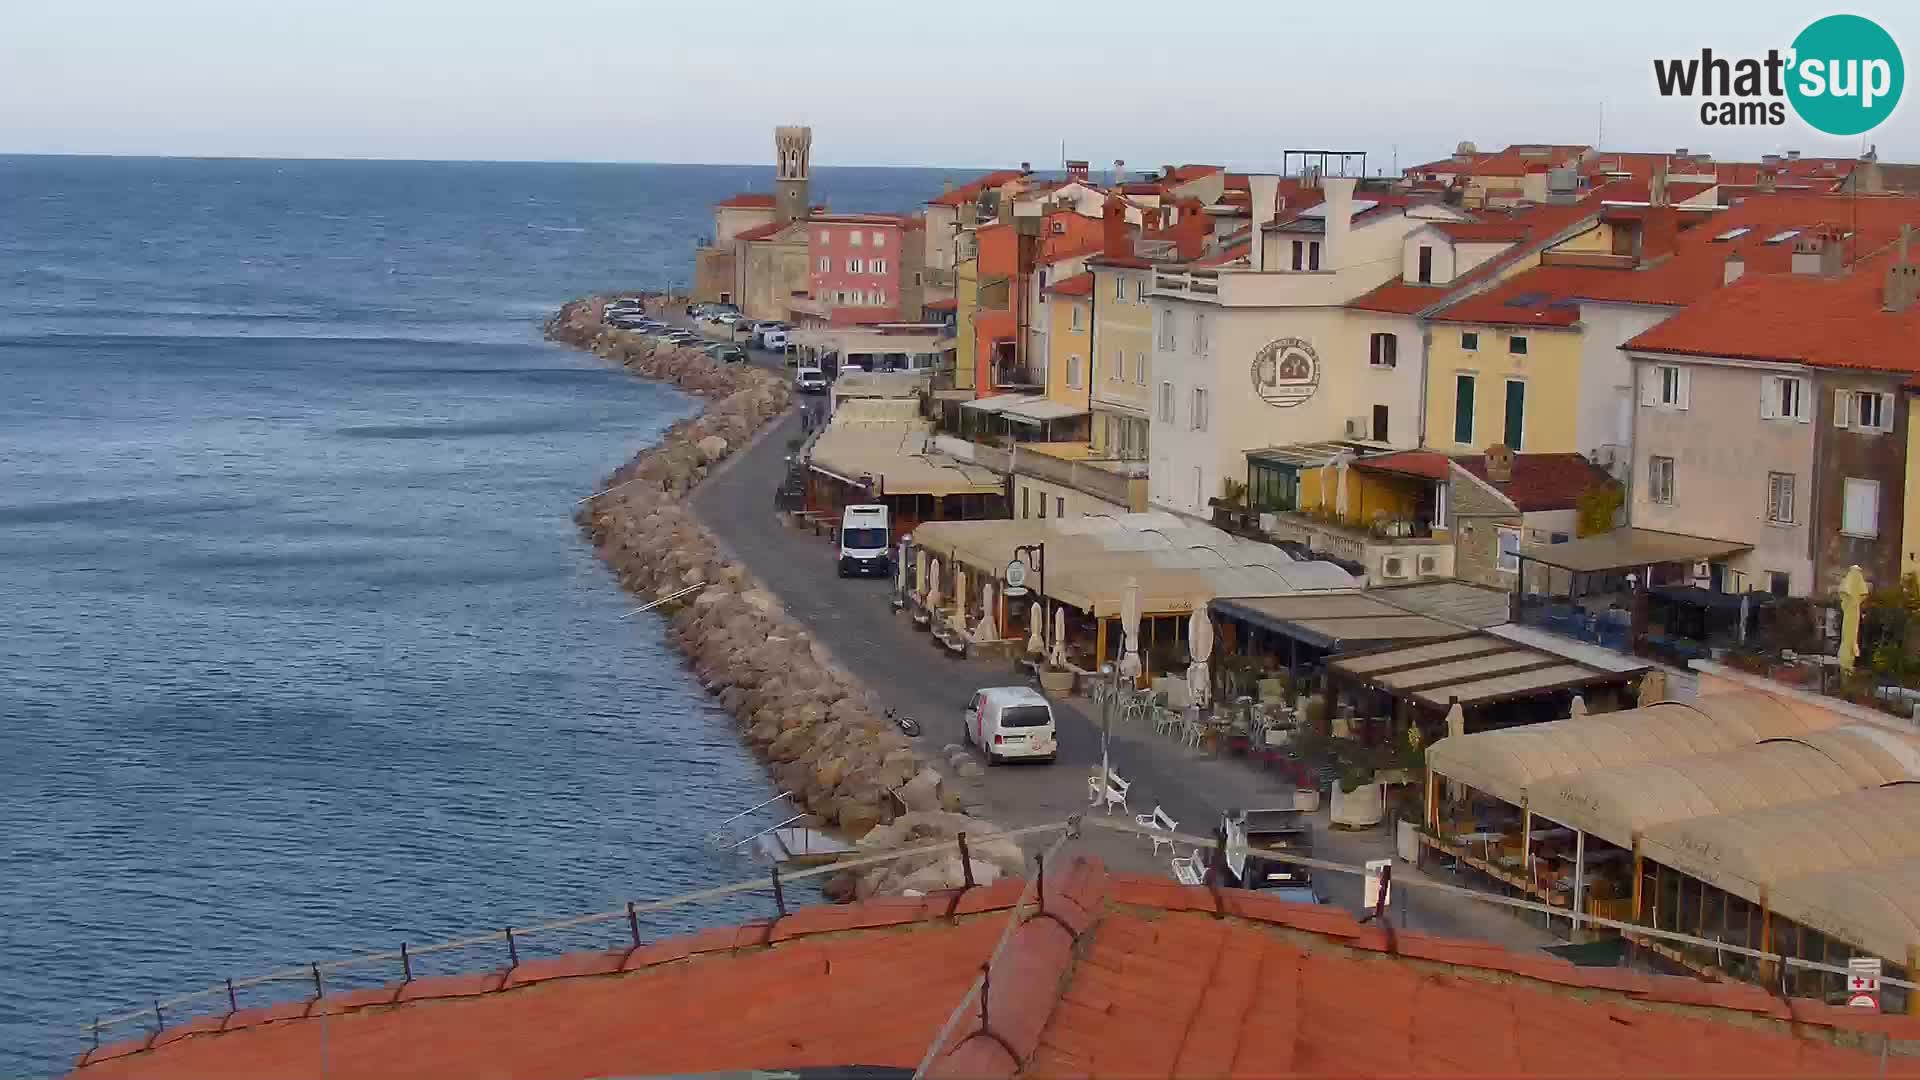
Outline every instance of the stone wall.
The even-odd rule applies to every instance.
[[[610,329],[603,324],[604,297],[568,303],[546,326],[550,339],[585,348],[642,376],[668,381],[709,401],[702,415],[675,423],[659,441],[622,466],[576,515],[582,530],[628,590],[651,601],[700,582],[707,586],[688,600],[656,609],[669,620],[669,638],[687,657],[703,685],[723,703],[783,790],[793,793],[819,821],[871,847],[949,836],[959,830],[985,836],[997,827],[961,813],[961,795],[884,716],[873,693],[830,655],[741,564],[727,558],[684,501],[694,485],[792,403],[785,379],[749,365],[716,363],[701,353],[658,344],[641,335]],[[956,859],[920,858],[833,883],[838,893],[867,895],[888,889],[958,887],[963,871]],[[1003,872],[1020,871],[1018,847],[1002,845],[975,853]],[[649,298],[650,311],[665,312],[684,298]]]
[[[1503,496],[1457,469],[1449,485],[1449,510],[1455,547],[1454,574],[1462,580],[1501,589],[1512,589],[1517,575],[1498,569],[1498,535],[1500,526],[1522,527],[1522,516]]]

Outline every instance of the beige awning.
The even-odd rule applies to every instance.
[[[1026,398],[1005,407],[1001,413],[1009,418],[1037,424],[1079,416],[1088,415],[1089,409],[1084,402],[1076,405],[1045,398]]]
[[[1907,948],[1920,943],[1920,857],[1906,857],[1867,867],[1854,867],[1811,874],[1782,883],[1769,897],[1775,910],[1782,915],[1898,965],[1906,964]]]
[[[1458,631],[1458,637],[1336,657],[1329,662],[1329,671],[1347,676],[1376,689],[1432,709],[1446,709],[1456,702],[1464,706],[1534,696],[1611,682],[1622,682],[1638,672],[1610,670],[1582,663],[1552,651],[1515,642],[1489,633]]]
[[[1414,639],[1458,636],[1462,627],[1411,613],[1362,592],[1278,597],[1217,599],[1210,608],[1223,617],[1239,620],[1323,649],[1351,647],[1356,643],[1378,643]]]
[[[1709,696],[1692,703],[1664,702],[1636,709],[1440,739],[1428,749],[1428,763],[1434,772],[1515,805],[1527,805],[1530,792],[1558,777],[1594,770],[1734,748],[1772,738],[1798,736],[1840,724],[1838,714],[1756,691]]]
[[[1004,491],[1002,478],[990,470],[926,450],[927,434],[924,424],[858,420],[859,405],[878,412],[898,403],[880,400],[845,403],[843,409],[855,409],[855,415],[839,418],[814,443],[808,458],[809,467],[846,483],[856,483],[871,475],[879,492],[886,495],[923,494],[940,496],[959,494],[996,494]]]
[[[1522,543],[1520,553],[1521,558],[1576,572],[1629,571],[1656,564],[1711,560],[1750,550],[1752,544],[1637,528],[1621,528],[1610,532],[1557,544]]]

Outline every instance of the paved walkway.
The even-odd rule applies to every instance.
[[[1006,662],[951,658],[888,604],[891,581],[838,578],[831,543],[787,526],[774,507],[774,493],[784,472],[789,441],[803,432],[797,411],[770,425],[744,453],[736,455],[694,492],[692,507],[726,548],[746,565],[843,663],[875,689],[884,703],[922,722],[921,749],[931,757],[943,757],[943,746],[961,743],[961,711],[979,687],[1029,683],[1029,677]],[[1159,805],[1189,834],[1208,835],[1227,808],[1291,805],[1292,784],[1239,758],[1212,758],[1145,729],[1115,728],[1109,746],[1114,769],[1131,782],[1131,810],[1144,814]],[[984,815],[1009,828],[1045,822],[1086,810],[1086,777],[1100,762],[1099,719],[1090,701],[1075,698],[1056,702],[1060,751],[1054,766],[1008,765],[989,769],[972,792]],[[1559,940],[1538,926],[1488,905],[1407,890],[1395,920],[1411,929],[1486,940],[1522,950]],[[1330,829],[1323,809],[1316,830],[1316,855],[1350,865],[1390,856],[1392,843],[1385,827],[1356,833]],[[1169,874],[1165,850],[1156,858],[1145,839],[1090,829],[1080,843],[1120,870]],[[1331,902],[1358,911],[1362,884],[1356,875],[1322,875],[1321,888]],[[779,357],[760,352],[754,363],[779,369]],[[1399,862],[1395,875],[1421,873]]]

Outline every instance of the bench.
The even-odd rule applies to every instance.
[[[1197,851],[1186,857],[1175,857],[1171,859],[1171,867],[1176,880],[1183,885],[1196,886],[1204,884],[1204,877],[1201,866],[1204,855]]]
[[[1173,840],[1169,837],[1164,837],[1156,834],[1161,832],[1170,833],[1177,831],[1178,823],[1167,815],[1161,806],[1157,805],[1150,814],[1135,815],[1136,824],[1155,832],[1147,837],[1153,842],[1153,853],[1157,855],[1159,847],[1164,843],[1170,851],[1174,849]]]
[[[1101,772],[1096,769],[1088,776],[1089,805],[1104,805],[1110,815],[1113,806],[1118,805],[1124,812],[1130,812],[1127,802],[1128,792],[1132,784],[1125,780],[1116,772],[1109,770],[1107,774],[1107,783],[1103,790]]]

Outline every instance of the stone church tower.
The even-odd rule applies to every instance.
[[[806,218],[809,212],[809,166],[811,142],[811,128],[806,126],[779,126],[775,130],[776,152],[776,219],[784,224]]]

